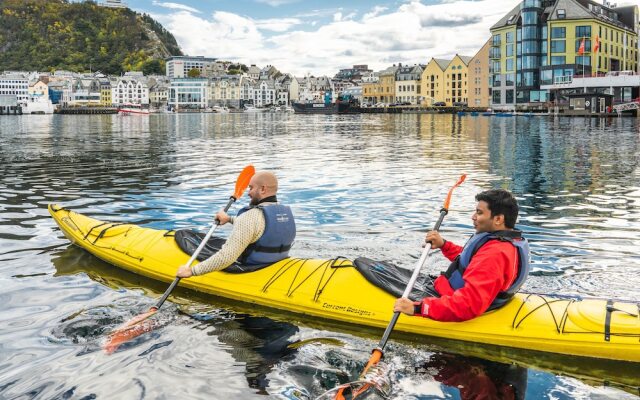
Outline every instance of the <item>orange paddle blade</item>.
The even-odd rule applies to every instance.
[[[109,335],[108,339],[103,348],[107,354],[113,353],[117,348],[121,344],[153,329],[153,324],[140,324],[152,316],[158,311],[158,307],[151,307],[150,310],[131,319],[117,328]]]
[[[449,190],[448,194],[444,203],[443,208],[444,209],[448,211],[451,198],[453,190],[457,187],[463,183],[466,178],[466,174],[463,174],[459,179],[455,185]]]
[[[255,173],[255,168],[251,165],[247,165],[242,171],[238,177],[236,184],[235,191],[233,197],[237,200],[242,197],[245,190],[248,186],[251,179]]]
[[[108,340],[103,347],[104,351],[108,354],[115,352],[120,345],[129,341],[143,334],[155,330],[156,325],[152,320],[148,320],[129,327],[124,329],[118,330],[109,335]]]

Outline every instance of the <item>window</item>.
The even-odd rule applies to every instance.
[[[513,58],[510,58],[506,59],[506,64],[505,71],[507,72],[514,71],[514,60]]]
[[[566,51],[565,40],[552,40],[551,43],[551,53],[563,53]]]
[[[494,75],[493,76],[493,87],[500,87],[501,85],[501,76],[498,74]]]
[[[576,60],[575,63],[581,65],[591,65],[591,57],[589,56],[576,56]]]
[[[556,14],[558,19],[565,19],[566,15],[565,9],[557,9]]]
[[[538,39],[539,37],[539,31],[537,26],[524,26],[522,29],[522,34],[523,34],[522,38],[523,40],[532,39]]]
[[[575,30],[575,34],[576,38],[589,37],[591,37],[591,26],[576,26]]]
[[[564,56],[552,56],[551,59],[551,65],[562,65],[566,63],[566,57]]]
[[[551,31],[551,38],[554,39],[566,38],[566,28],[564,27],[553,27]]]
[[[590,53],[591,51],[591,40],[589,39],[585,39],[584,41],[585,43],[584,48],[584,52],[586,53]],[[583,39],[577,39],[575,43],[575,50],[577,54]]]
[[[506,43],[513,43],[514,41],[514,32],[510,31],[512,32],[506,32]]]
[[[501,43],[501,35],[499,34],[495,34],[497,35],[493,35],[492,41],[492,45],[495,46],[499,46]]]
[[[537,12],[533,11],[525,11],[523,12],[522,13],[522,25],[535,25],[537,22],[537,16],[538,18]]]
[[[551,70],[542,70],[541,73],[541,85],[549,85],[553,83],[553,71]]]
[[[492,103],[495,104],[500,104],[501,102],[501,98],[500,93],[501,95],[500,91],[493,91],[492,99]]]
[[[512,89],[507,89],[505,93],[505,103],[508,104],[513,104],[514,100],[514,90]]]
[[[506,46],[506,57],[512,57],[514,54],[514,46],[513,44],[509,44],[507,45]]]
[[[512,74],[506,74],[505,77],[505,86],[514,86],[515,82],[515,74],[511,73]]]

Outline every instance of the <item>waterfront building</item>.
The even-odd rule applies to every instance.
[[[183,78],[188,77],[189,70],[195,69],[199,70],[201,75],[204,76],[205,69],[217,60],[214,58],[208,58],[201,56],[173,56],[166,59],[166,75],[170,78]]]
[[[241,108],[241,89],[246,78],[241,75],[221,75],[210,79],[210,95],[208,105],[211,107],[216,106],[234,108]]]
[[[22,74],[9,72],[2,75],[0,75],[0,96],[7,96],[7,98],[15,99],[18,105],[26,104],[29,97],[29,82],[27,77]],[[7,101],[12,103],[14,101]]]
[[[126,77],[118,79],[111,91],[112,95],[112,104],[116,106],[136,104],[137,105],[149,105],[149,89],[144,79],[133,79]]]
[[[101,92],[100,81],[96,78],[79,77],[74,79],[71,83],[70,88],[68,85],[65,91],[63,106],[74,107],[101,106]]]
[[[447,66],[444,72],[445,76],[445,102],[447,106],[466,106],[468,103],[468,65],[472,58],[472,57],[456,55]]]
[[[325,95],[327,92],[331,92],[331,102],[335,100],[336,95],[332,80],[326,76],[317,77],[307,76],[300,82],[299,99],[300,102],[325,102]]]
[[[288,85],[289,101],[292,102],[298,102],[299,100],[300,86],[300,79],[290,74],[286,74],[289,76]]]
[[[209,88],[208,79],[204,78],[175,78],[171,80],[169,88],[168,104],[176,110],[185,109],[206,109],[209,96]]]
[[[492,47],[490,51],[493,107],[501,109],[532,108],[545,108],[552,100],[547,86],[578,76],[599,76],[613,71],[638,70],[638,5],[618,7],[607,2],[602,4],[589,0],[524,0],[508,13],[491,28],[492,38]]]
[[[63,93],[67,85],[67,83],[63,80],[53,80],[48,82],[48,96],[52,103],[56,105],[62,103]]]
[[[397,69],[395,77],[395,93],[394,102],[399,103],[409,103],[412,105],[416,105],[422,103],[421,88],[421,77],[424,67],[420,65],[415,65],[413,66],[401,66]]]
[[[161,81],[155,81],[149,89],[149,103],[151,107],[160,108],[165,108],[168,104],[168,100],[169,84],[165,82]]]
[[[490,107],[491,101],[489,65],[489,53],[491,46],[491,39],[489,39],[477,53],[473,56],[468,65],[468,105],[471,107],[479,107],[486,108]]]
[[[379,101],[380,86],[379,81],[379,72],[371,72],[367,74],[362,76],[362,104],[371,105],[378,103]]]
[[[384,70],[379,73],[379,97],[381,102],[387,104],[393,103],[395,100],[395,79],[397,70],[399,69],[401,65],[396,66],[394,63],[394,65]]]
[[[277,95],[277,100],[278,104],[283,105],[287,105],[294,101],[298,102],[299,84],[297,78],[290,74],[284,74],[276,79],[276,87],[278,88]]]
[[[435,104],[441,104],[445,103],[445,71],[452,60],[440,59],[432,58],[427,64],[423,71],[421,81],[422,88],[421,91],[424,106],[432,106]]]
[[[35,97],[42,98],[48,101],[48,84],[39,78],[38,80],[30,84],[29,85],[28,92],[29,98],[37,98]]]
[[[107,77],[98,78],[100,86],[100,106],[105,107],[112,107],[112,97],[111,80]]]

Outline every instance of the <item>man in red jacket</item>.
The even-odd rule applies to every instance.
[[[429,231],[426,236],[426,242],[431,244],[432,249],[440,249],[445,257],[452,261],[448,271],[433,281],[433,287],[439,296],[427,297],[417,302],[404,298],[397,299],[394,306],[394,311],[431,318],[440,321],[463,321],[475,318],[490,309],[498,308],[507,302],[523,284],[529,271],[529,250],[527,241],[521,236],[521,232],[514,228],[518,213],[517,201],[510,192],[500,189],[495,189],[479,193],[476,197],[477,204],[472,219],[476,232],[463,248],[451,242],[444,240],[437,231]]]

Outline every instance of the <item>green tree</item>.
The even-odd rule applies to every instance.
[[[201,73],[199,69],[195,68],[194,68],[190,70],[189,70],[187,74],[189,78],[195,78],[200,77]]]

